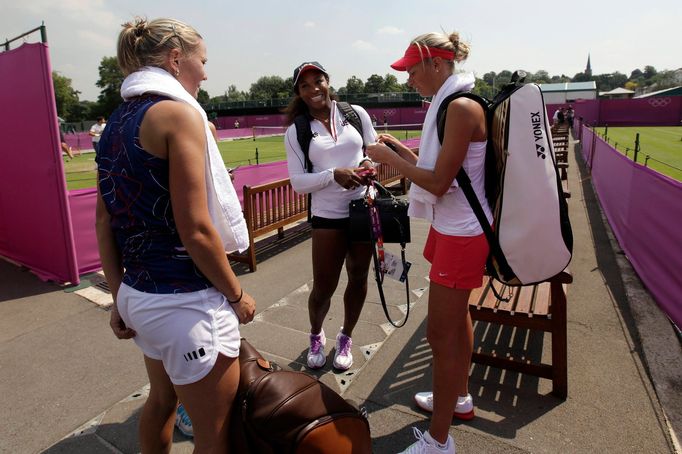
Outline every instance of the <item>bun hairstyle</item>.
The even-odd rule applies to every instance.
[[[421,52],[422,51],[428,55],[428,51],[425,47],[433,47],[454,52],[455,57],[454,62],[461,62],[466,60],[470,52],[470,46],[461,40],[458,32],[453,32],[448,35],[444,33],[429,33],[421,35],[413,39],[410,43],[417,46]]]
[[[168,53],[174,49],[180,49],[183,55],[191,55],[197,49],[202,37],[193,27],[174,19],[160,18],[149,21],[144,18],[136,17],[133,21],[124,23],[118,39],[118,48],[117,53],[118,63],[125,77],[145,66],[164,67]]]

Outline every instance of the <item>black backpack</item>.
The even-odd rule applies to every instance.
[[[295,116],[294,123],[296,128],[297,138],[299,144],[302,150],[304,156],[306,172],[312,172],[312,163],[309,157],[309,149],[313,136],[312,130],[310,126],[310,122],[312,118],[308,113]],[[364,153],[364,138],[362,122],[359,116],[349,103],[345,102],[337,102],[336,105],[343,114],[346,119],[359,133],[363,141],[363,155]],[[311,219],[311,194],[308,194],[307,200],[308,208],[308,223]]]
[[[525,72],[514,72],[511,80],[491,101],[469,92],[459,92],[446,97],[438,108],[437,127],[439,141],[443,141],[447,109],[451,101],[460,97],[467,97],[479,103],[485,111],[487,128],[487,146],[485,160],[485,195],[495,220],[495,232],[490,226],[469,178],[462,167],[455,177],[479,222],[491,247],[486,266],[489,275],[508,285],[525,285],[543,281],[562,271],[571,259],[572,235],[566,202],[564,198],[559,175],[555,165],[551,134],[541,91],[536,84],[523,84]],[[505,187],[515,188],[505,193]]]
[[[310,125],[311,115],[307,114],[301,114],[295,117],[294,122],[296,129],[298,142],[304,155],[306,171],[311,173],[312,169],[312,163],[309,158],[309,149],[313,136]],[[336,104],[346,119],[359,133],[364,143],[364,138],[362,122],[359,116],[349,103],[345,102],[337,102]]]

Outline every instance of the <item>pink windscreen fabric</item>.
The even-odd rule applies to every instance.
[[[555,111],[562,107],[573,106],[576,120],[581,117],[588,126],[598,125],[621,126],[642,126],[646,125],[659,126],[678,126],[682,118],[682,96],[670,96],[668,97],[653,97],[633,99],[610,99],[578,100],[561,104],[546,104],[548,115],[551,119]]]
[[[97,198],[97,191],[95,187],[86,189],[72,190],[68,192],[68,197],[72,222],[75,247],[79,274],[83,274],[96,271],[101,269],[101,265],[95,229],[95,213]]]
[[[79,282],[61,152],[48,49],[45,44],[25,44],[16,49],[0,53],[0,133],[3,143],[0,159],[0,254],[27,267],[41,278],[62,282]]]
[[[583,157],[591,166],[591,178],[602,207],[619,243],[642,281],[657,303],[677,325],[682,327],[682,304],[679,296],[682,292],[682,257],[679,246],[682,242],[682,232],[678,222],[682,217],[682,184],[630,160],[594,134],[588,128],[582,128]]]

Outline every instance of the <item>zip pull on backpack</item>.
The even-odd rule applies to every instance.
[[[571,260],[573,240],[566,202],[564,198],[553,149],[550,128],[542,93],[537,84],[523,84],[525,73],[515,72],[510,83],[499,92],[492,101],[467,92],[454,93],[443,100],[438,110],[437,125],[439,140],[443,141],[447,108],[450,102],[459,97],[466,97],[477,101],[486,113],[488,141],[485,160],[486,198],[494,217],[494,232],[488,223],[481,205],[463,168],[458,173],[456,178],[483,229],[490,247],[486,268],[489,275],[508,285],[527,285],[542,282],[563,271]]]

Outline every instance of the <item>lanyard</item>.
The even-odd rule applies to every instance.
[[[369,214],[373,236],[376,244],[380,266],[381,278],[383,279],[386,267],[385,266],[385,260],[383,236],[382,232],[380,219],[377,207],[376,207],[374,198],[370,193],[369,188],[374,186],[374,182],[372,182],[371,186],[368,186],[366,197],[369,208]]]

